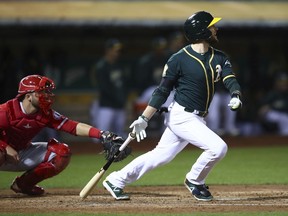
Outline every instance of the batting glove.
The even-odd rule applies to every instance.
[[[133,122],[130,126],[130,128],[133,128],[134,126],[135,135],[136,133],[137,142],[139,142],[145,138],[146,138],[146,133],[145,129],[146,129],[148,125],[148,121],[146,120],[141,116],[139,116],[138,119]]]
[[[239,109],[240,107],[241,109],[242,104],[241,99],[240,101],[239,96],[234,96],[236,97],[232,97],[228,105],[232,111],[235,111]]]

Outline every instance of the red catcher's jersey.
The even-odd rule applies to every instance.
[[[20,103],[17,99],[12,99],[3,104],[0,105],[0,139],[9,145],[17,151],[27,148],[31,143],[32,138],[39,133],[41,129],[45,127],[49,127],[58,130],[62,130],[67,132],[72,133],[71,131],[75,131],[76,122],[71,121],[66,117],[60,114],[53,110],[47,115],[40,111],[34,114],[26,114],[21,110]],[[64,127],[62,126],[68,123],[69,127]],[[69,131],[66,130],[69,128]]]

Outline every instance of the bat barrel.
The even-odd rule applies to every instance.
[[[95,187],[102,177],[104,175],[105,171],[102,167],[101,170],[94,175],[94,176],[86,185],[81,191],[79,195],[82,199],[82,200],[86,198],[91,192]]]

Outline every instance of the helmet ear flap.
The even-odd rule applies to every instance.
[[[187,40],[193,43],[194,43],[200,40],[205,40],[209,39],[212,35],[212,33],[208,28],[206,29],[201,32],[197,33],[191,32],[192,33],[188,32],[186,33],[185,31],[185,36]]]

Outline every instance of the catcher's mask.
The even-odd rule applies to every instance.
[[[203,11],[199,11],[201,12],[197,12],[192,15],[185,21],[184,26],[184,30],[185,36],[190,42],[194,43],[200,40],[206,40],[210,38],[212,34],[210,30],[208,28],[212,26],[222,19],[223,18],[214,18],[210,13]]]
[[[51,92],[56,88],[54,82],[50,79],[44,76],[36,75],[30,75],[25,77],[21,80],[19,84],[18,93],[17,97],[19,98],[27,93],[37,92],[39,96],[39,108],[43,110],[47,114],[52,105],[54,101],[54,97],[55,95]]]

